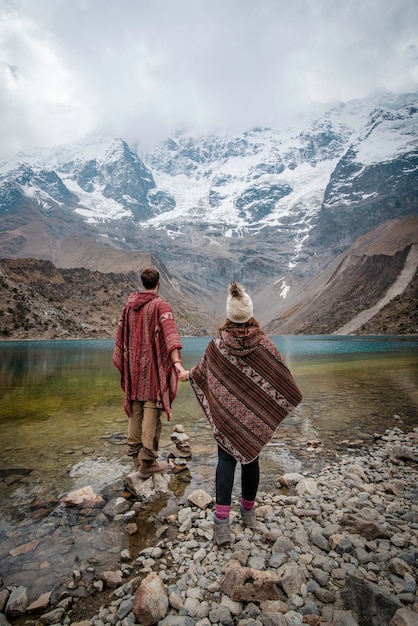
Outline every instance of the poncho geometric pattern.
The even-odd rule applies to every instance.
[[[166,412],[168,421],[171,417],[171,406],[177,393],[178,379],[170,354],[176,348],[180,350],[182,346],[170,305],[154,292],[139,292],[130,295],[128,302],[123,310],[118,324],[112,362],[121,373],[121,386],[125,393],[124,400],[124,410],[128,416],[132,417],[132,400],[149,400],[156,401],[158,406]]]
[[[302,395],[282,356],[270,338],[256,327],[223,330],[220,335],[211,340],[198,366],[190,371],[190,381],[199,403],[211,426],[214,437],[219,446],[225,450],[243,464],[253,461],[273,436],[279,424],[302,401]]]

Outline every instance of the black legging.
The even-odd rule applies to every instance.
[[[218,462],[216,470],[216,503],[222,505],[230,505],[231,503],[235,471],[237,460],[228,453],[218,446]],[[256,498],[259,482],[259,459],[258,457],[248,464],[241,464],[241,492],[242,496],[245,500],[252,501]]]

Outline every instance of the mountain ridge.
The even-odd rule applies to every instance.
[[[280,306],[265,296],[262,316],[267,324],[277,319],[278,308],[288,309],[312,284],[323,286],[322,274],[361,237],[392,220],[418,215],[418,92],[406,94],[377,93],[368,98],[330,107],[317,115],[281,130],[256,127],[239,135],[215,134],[196,136],[179,130],[151,153],[140,155],[122,139],[91,135],[76,144],[37,151],[0,163],[0,257],[47,259],[63,269],[79,264],[87,269],[132,270],[136,252],[152,255],[175,279],[199,311],[222,312],[218,299],[232,279],[244,283],[256,299],[266,293],[263,285],[274,287]],[[416,222],[407,222],[415,233]],[[390,270],[392,261],[383,254]]]

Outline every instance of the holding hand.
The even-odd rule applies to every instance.
[[[176,361],[174,364],[177,373],[180,380],[180,381],[184,382],[188,380],[189,376],[189,372],[185,370],[183,366],[180,361]]]
[[[185,382],[188,380],[189,380],[189,371],[184,370],[179,376],[180,381]]]

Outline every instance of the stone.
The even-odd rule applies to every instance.
[[[187,500],[199,508],[203,510],[207,508],[213,501],[213,497],[211,496],[205,491],[200,489],[194,491],[188,495]]]
[[[150,626],[162,620],[166,615],[169,607],[168,594],[167,590],[160,576],[154,573],[150,573],[142,581],[136,592],[133,605],[133,612],[138,622],[144,626]]]
[[[48,607],[51,595],[52,592],[46,592],[40,596],[39,597],[39,598],[30,604],[29,605],[26,610],[28,612],[33,612],[46,609]]]
[[[226,595],[222,597],[221,601],[221,605],[226,606],[229,610],[233,616],[237,616],[241,614],[243,609],[243,603],[234,601]]]
[[[328,553],[330,549],[330,545],[328,540],[322,533],[318,532],[313,532],[311,536],[311,540],[313,544],[322,550]]]
[[[130,614],[133,608],[133,601],[130,597],[122,600],[117,610],[116,616],[118,620],[122,620]]]
[[[171,439],[174,440],[182,442],[186,442],[190,440],[190,437],[184,431],[183,433],[177,432],[173,432],[171,435]]]
[[[130,522],[126,524],[125,529],[128,535],[133,535],[137,533],[138,532],[138,528],[136,523],[134,522]]]
[[[341,525],[347,527],[353,532],[357,532],[368,540],[372,540],[378,538],[390,538],[392,534],[385,526],[375,520],[365,519],[359,515],[349,514],[341,519]]]
[[[60,505],[69,507],[92,508],[101,507],[105,505],[105,501],[103,497],[95,493],[91,486],[87,486],[69,493],[60,500]]]
[[[103,509],[103,513],[108,516],[111,517],[122,514],[127,511],[130,507],[129,501],[122,497],[118,497],[111,500],[107,503]]]
[[[260,603],[260,608],[263,613],[267,612],[268,613],[286,613],[289,609],[289,605],[281,600],[268,600]]]
[[[235,601],[243,601],[250,602],[252,601],[261,602],[265,600],[276,600],[281,599],[278,586],[279,581],[277,575],[271,572],[265,571],[259,571],[246,567],[236,567],[229,570],[225,575],[220,585],[222,591]]]
[[[299,594],[302,586],[306,582],[306,578],[302,568],[295,563],[286,563],[280,567],[277,574],[279,582],[285,593],[288,598],[295,595]]]
[[[289,623],[285,617],[285,616],[279,613],[267,612],[262,612],[257,621],[252,624],[260,624],[263,626],[289,626]]]
[[[20,556],[29,552],[33,551],[37,548],[39,544],[39,540],[36,540],[36,539],[21,545],[14,548],[9,551],[9,555],[13,557]]]
[[[329,589],[325,589],[320,587],[316,589],[315,590],[315,595],[321,602],[326,603],[331,603],[335,602],[335,594],[331,591]]]
[[[169,603],[172,608],[178,611],[182,610],[184,608],[184,604],[180,596],[174,591],[170,591],[168,595]]]
[[[297,484],[295,490],[298,496],[314,496],[318,495],[319,491],[317,483],[313,478],[305,478]]]
[[[197,620],[203,619],[203,618],[208,616],[209,610],[208,603],[200,600],[196,598],[187,597],[184,603],[184,607],[188,615],[193,618]]]
[[[18,617],[24,615],[29,604],[28,589],[23,586],[13,588],[8,599],[5,610],[6,615],[10,615],[14,617]]]
[[[389,594],[382,590],[374,583],[368,581],[356,574],[347,576],[346,583],[341,592],[341,597],[346,607],[358,614],[362,616],[362,621],[371,626],[382,626],[382,624],[388,624],[398,609],[402,606],[399,600],[394,596]]]
[[[403,461],[408,462],[412,462],[416,463],[418,461],[418,457],[414,453],[410,447],[402,446],[394,446],[391,451],[390,460],[393,462]]]
[[[220,623],[224,626],[234,626],[234,621],[231,614],[229,608],[223,605],[218,605],[210,611],[209,615],[209,619],[212,624]]]
[[[65,612],[65,608],[59,607],[51,611],[40,616],[40,621],[44,624],[48,625],[49,626],[60,623],[62,617]]]
[[[5,613],[5,609],[10,593],[8,589],[4,589],[0,591],[0,614]],[[1,584],[2,584],[1,578],[0,580]]]
[[[287,473],[280,476],[277,479],[279,483],[287,487],[294,486],[296,485],[304,479],[304,477],[302,474],[294,472],[295,473]]]
[[[177,615],[169,615],[159,622],[158,626],[195,626],[196,622],[191,617],[183,615],[175,616]],[[205,625],[202,619],[202,626],[210,626],[209,623]]]
[[[273,545],[271,550],[273,554],[279,553],[287,553],[294,550],[295,546],[289,538],[284,536],[279,536],[276,540]]]
[[[154,501],[171,494],[170,486],[172,478],[169,474],[161,473],[155,474],[146,479],[140,478],[138,473],[135,471],[129,474],[125,477],[124,482],[126,489],[136,497],[140,502],[145,501]]]
[[[418,626],[418,613],[412,611],[407,608],[403,607],[398,609],[391,620],[388,626]]]
[[[101,577],[104,583],[105,587],[111,589],[115,589],[119,587],[123,582],[122,575],[120,571],[106,571],[102,572]]]

